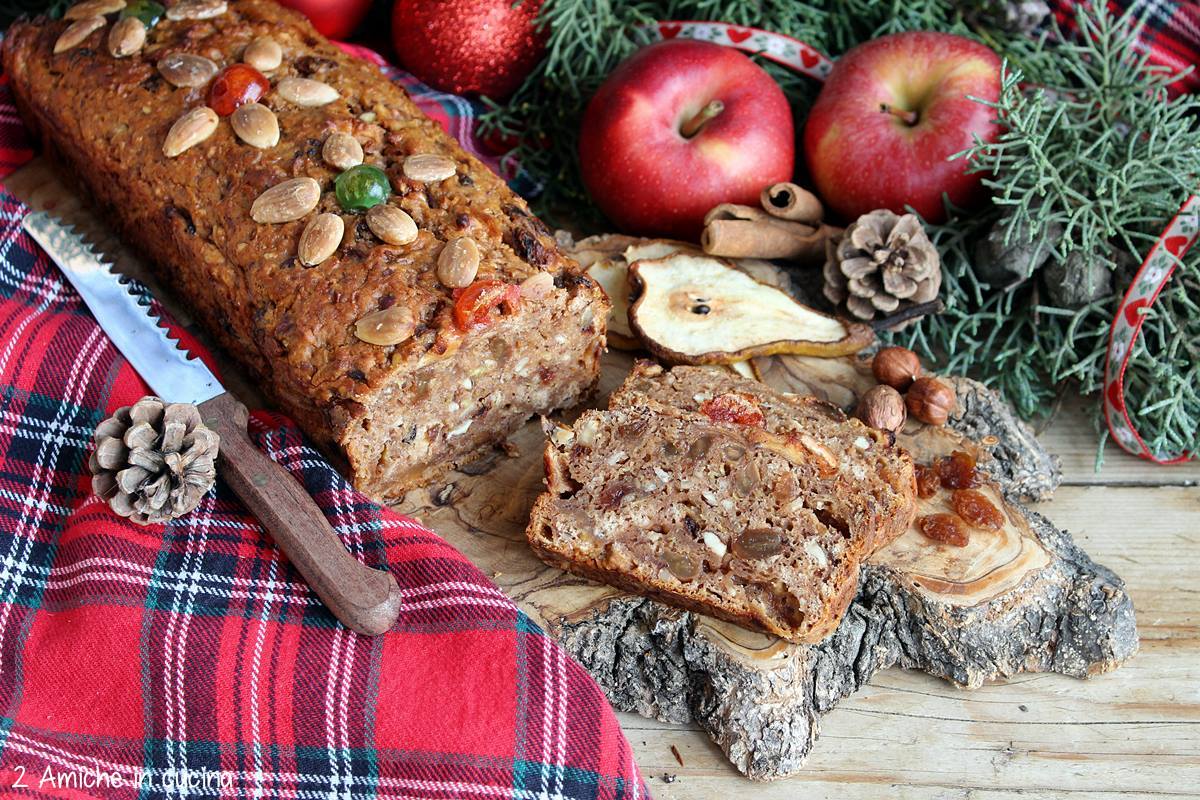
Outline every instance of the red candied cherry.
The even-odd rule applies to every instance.
[[[453,313],[456,326],[463,332],[488,327],[492,322],[491,312],[502,305],[511,313],[520,305],[520,287],[497,280],[483,279],[474,282],[465,288],[453,290],[454,304]]]
[[[229,116],[240,106],[258,101],[270,90],[270,84],[267,78],[259,71],[245,64],[238,63],[228,66],[215,76],[208,91],[207,105],[220,116]]]

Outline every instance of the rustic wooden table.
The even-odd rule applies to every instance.
[[[628,713],[620,717],[654,797],[664,800],[693,800],[713,798],[947,798],[1122,798],[1152,796],[1200,797],[1200,463],[1160,468],[1108,447],[1103,471],[1094,471],[1095,433],[1081,401],[1067,404],[1039,439],[1063,460],[1064,481],[1052,500],[1035,507],[1070,533],[1092,557],[1124,577],[1136,607],[1141,652],[1115,672],[1085,681],[1049,674],[1031,674],[969,692],[918,672],[887,669],[822,719],[822,734],[800,776],[758,785],[739,776],[708,737],[694,726],[665,725]]]
[[[1063,461],[1064,481],[1052,500],[1036,506],[1097,560],[1124,577],[1136,607],[1142,650],[1118,671],[1085,682],[1051,674],[1031,674],[969,692],[920,673],[891,669],[879,673],[865,689],[847,698],[821,720],[821,735],[801,775],[772,783],[752,783],[736,772],[716,745],[698,727],[663,724],[631,714],[619,715],[653,795],[660,800],[747,798],[998,798],[1015,796],[1045,798],[1174,796],[1200,797],[1200,463],[1159,468],[1110,448],[1102,472],[1094,471],[1096,434],[1082,401],[1067,403],[1040,438]],[[488,570],[524,606],[554,596],[554,585],[546,590],[548,569],[532,558],[521,534],[530,497],[514,497],[503,506],[432,501],[436,488],[411,499],[428,523]],[[144,267],[73,197],[39,158],[5,181],[8,188],[35,208],[49,207],[89,231],[102,251],[116,257],[119,270],[146,277]],[[496,466],[508,481],[514,470],[538,472],[528,483],[534,493],[540,476],[536,448],[541,436],[532,422],[517,438],[527,456]],[[253,404],[256,392],[228,368],[224,377],[235,392]],[[165,293],[156,293],[183,322],[188,314]]]

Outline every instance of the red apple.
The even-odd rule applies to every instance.
[[[582,123],[579,152],[583,179],[594,201],[622,231],[697,240],[704,216],[713,206],[725,202],[757,204],[760,191],[767,184],[791,179],[794,165],[794,129],[790,107],[781,89],[769,75],[736,49],[694,40],[670,40],[645,47],[618,66],[589,102]]]
[[[943,193],[957,206],[969,207],[982,196],[981,174],[967,174],[968,162],[964,159],[946,160],[974,143],[973,137],[992,142],[999,133],[992,110],[973,98],[996,102],[1000,91],[1000,58],[986,46],[961,36],[934,32],[910,32],[884,36],[852,48],[838,59],[809,115],[804,134],[804,150],[812,178],[824,203],[848,221],[874,209],[886,208],[901,214],[908,204],[931,222],[944,220]]]

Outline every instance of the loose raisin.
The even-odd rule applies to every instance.
[[[953,492],[952,502],[956,513],[975,528],[996,531],[1003,527],[1005,520],[1004,515],[983,493],[973,489],[960,489]]]
[[[940,487],[940,479],[936,467],[917,463],[914,466],[918,497],[925,499],[929,499],[935,495]]]
[[[945,513],[937,513],[921,517],[918,521],[918,525],[924,535],[932,540],[961,547],[969,543],[969,532],[958,517],[953,514]]]
[[[971,454],[960,451],[954,451],[951,455],[941,458],[937,463],[937,469],[940,480],[942,486],[949,489],[962,489],[973,488],[979,485],[976,469],[976,459]]]

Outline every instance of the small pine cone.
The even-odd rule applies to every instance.
[[[1051,15],[1051,6],[1044,0],[961,0],[958,4],[966,13],[968,20],[988,28],[995,28],[1012,33],[1031,33],[1041,27]]]
[[[204,425],[196,407],[188,403],[167,404],[156,397],[146,396],[130,407],[122,407],[111,417],[100,423],[94,434],[95,447],[89,459],[93,491],[108,502],[116,513],[142,525],[163,523],[191,512],[216,481],[215,463],[219,442],[218,435]]]
[[[914,214],[900,216],[884,208],[862,216],[848,227],[842,236],[827,241],[827,257],[823,272],[825,297],[835,304],[844,305],[849,313],[862,320],[894,314],[906,307],[932,301],[938,296],[942,278],[939,254]]]

